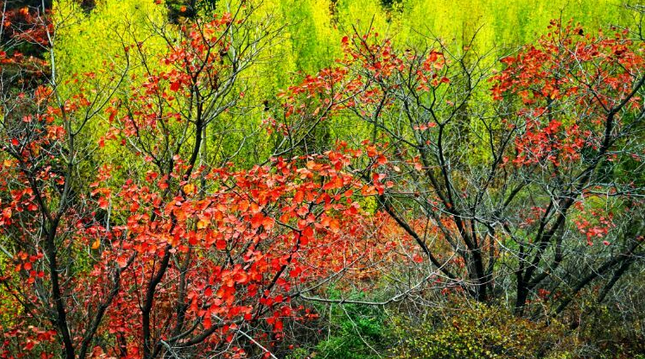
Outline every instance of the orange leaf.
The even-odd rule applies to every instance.
[[[263,214],[261,213],[256,213],[251,219],[251,224],[253,229],[257,228],[262,225],[265,218]]]
[[[332,219],[329,224],[329,228],[334,232],[338,232],[340,229],[340,222],[336,219]]]
[[[208,227],[209,223],[210,222],[203,218],[198,221],[197,226],[198,229],[203,229]]]
[[[303,202],[304,196],[304,192],[300,190],[298,191],[297,191],[294,197],[294,202],[298,204]]]
[[[194,193],[195,189],[195,185],[190,183],[185,185],[184,184],[183,189],[184,193],[189,194],[190,194]]]
[[[273,218],[267,217],[265,217],[262,222],[262,224],[265,229],[265,230],[269,230],[273,228],[274,224],[274,222]]]

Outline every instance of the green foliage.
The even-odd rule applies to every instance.
[[[328,319],[327,327],[324,339],[317,343],[313,349],[307,350],[300,348],[291,354],[290,359],[301,359],[309,357],[336,359],[372,359],[381,358],[380,354],[384,352],[387,344],[392,338],[386,323],[388,316],[383,307],[349,304],[333,304],[329,306],[318,306],[321,317]],[[358,300],[364,299],[365,295],[356,293],[350,296],[351,299]],[[340,292],[331,290],[332,297]]]
[[[440,0],[431,2],[420,0],[403,0],[400,15],[396,17],[400,22],[397,26],[397,39],[417,44],[422,43],[425,37],[432,34],[449,41],[453,40],[460,44],[472,37],[477,31],[477,45],[482,49],[489,49],[495,46],[510,47],[532,40],[545,29],[551,19],[557,18],[568,19],[573,18],[589,29],[595,29],[602,25],[610,23],[616,24],[629,22],[629,12],[619,10],[626,1],[614,0],[588,1],[584,0],[573,1],[565,0],[542,1],[538,2],[532,1],[474,0],[457,2],[446,0]]]
[[[547,357],[555,358],[566,357],[566,353],[556,353],[551,346],[559,340],[561,326],[557,323],[553,323],[549,326],[516,317],[508,311],[498,306],[490,306],[466,301],[449,308],[434,308],[423,321],[419,322],[409,318],[398,318],[394,320],[394,327],[401,340],[393,349],[394,358],[402,359],[440,358],[444,359],[461,358],[524,358]]]
[[[72,75],[93,72],[100,76],[99,71],[109,71],[111,66],[116,66],[117,71],[124,66],[124,52],[123,48],[136,42],[144,42],[149,52],[161,53],[165,44],[158,37],[154,37],[155,30],[153,24],[161,24],[167,15],[164,7],[156,5],[153,0],[122,0],[118,1],[108,0],[99,2],[95,8],[89,13],[82,10],[78,1],[62,0],[55,3],[55,23],[59,25],[56,34],[55,49],[58,73],[63,81],[69,80]]]
[[[341,38],[355,30],[364,33],[370,30],[391,38],[396,47],[427,46],[437,37],[458,47],[477,33],[475,45],[482,53],[495,47],[510,47],[533,40],[553,18],[574,18],[591,30],[605,24],[630,24],[629,12],[619,10],[622,0],[582,1],[555,0],[548,2],[485,0],[473,0],[456,4],[452,1],[397,0],[393,1],[375,0],[264,0],[259,10],[254,16],[254,21],[271,21],[277,26],[284,26],[282,31],[250,69],[237,91],[245,93],[244,112],[224,114],[221,121],[208,130],[210,149],[216,151],[215,162],[234,154],[251,164],[267,157],[273,149],[273,141],[257,132],[261,122],[269,117],[280,117],[282,112],[276,95],[306,73],[313,73],[322,68],[333,65],[335,59],[341,56]],[[74,82],[66,82],[73,74],[96,73],[97,89],[109,81],[110,72],[117,73],[125,67],[123,47],[141,41],[147,53],[159,55],[166,43],[158,34],[159,29],[172,33],[173,28],[165,25],[168,21],[193,21],[193,14],[207,19],[211,13],[225,11],[227,2],[196,2],[205,6],[180,12],[182,1],[170,1],[167,6],[155,4],[155,0],[102,0],[90,11],[82,10],[76,1],[60,0],[54,4],[58,23],[64,24],[57,29],[56,58],[60,82],[74,92]],[[346,140],[365,130],[363,125],[338,117],[333,123],[325,124],[324,140],[329,146],[337,140]],[[141,75],[145,69],[134,60],[130,65],[129,74]],[[113,149],[105,148],[105,155],[116,155]]]
[[[611,301],[623,303],[621,305],[597,304],[593,290],[588,290],[580,296],[578,303],[569,310],[562,320],[573,324],[580,343],[586,343],[577,350],[577,357],[622,358],[641,358],[645,350],[645,320],[643,302],[635,298],[642,297],[642,279],[637,275],[632,275],[624,279],[632,285],[629,287],[611,294],[617,296]]]
[[[321,342],[317,345],[315,350],[317,358],[356,359],[365,359],[378,358],[378,353],[385,338],[384,313],[381,308],[351,305],[347,305],[343,308],[338,308],[332,309],[334,319],[330,326],[331,334],[328,339]]]

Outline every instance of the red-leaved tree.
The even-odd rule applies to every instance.
[[[517,313],[523,313],[528,302],[555,302],[554,311],[561,312],[588,284],[597,283],[597,301],[601,301],[631,265],[641,257],[643,236],[642,199],[643,191],[643,127],[645,83],[643,41],[628,32],[585,34],[582,28],[553,21],[547,33],[534,44],[522,47],[516,55],[501,58],[501,70],[493,71],[496,65],[485,55],[479,55],[472,41],[457,52],[437,40],[427,50],[400,49],[370,33],[343,38],[344,56],[336,66],[309,77],[285,93],[285,112],[274,121],[276,130],[286,137],[275,152],[292,152],[319,123],[329,122],[356,127],[355,145],[367,147],[361,171],[355,172],[366,184],[391,183],[379,191],[379,209],[388,214],[420,248],[446,287],[481,301],[513,296]]]
[[[378,190],[357,180],[349,164],[362,153],[342,146],[320,154],[290,159],[275,156],[264,164],[238,170],[232,163],[207,162],[205,132],[239,103],[241,78],[274,33],[265,23],[250,21],[254,8],[243,3],[232,13],[180,25],[176,32],[160,34],[169,46],[161,58],[149,55],[144,43],[124,44],[125,66],[99,88],[93,72],[70,79],[58,79],[54,70],[35,90],[19,92],[27,104],[18,111],[11,107],[14,99],[5,99],[2,128],[1,206],[2,250],[0,300],[2,304],[0,358],[82,358],[93,357],[155,358],[191,355],[241,357],[250,352],[270,356],[270,345],[281,338],[284,320],[306,320],[311,313],[291,299],[312,292],[343,271],[368,265],[376,243],[358,199],[373,196]],[[116,162],[102,162],[101,151],[108,149],[121,153]],[[129,63],[143,64],[143,75],[130,75]],[[104,135],[92,136],[94,130],[103,128]],[[53,39],[54,27],[44,30]],[[74,91],[59,90],[69,83]]]

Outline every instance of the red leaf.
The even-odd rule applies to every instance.
[[[221,239],[216,241],[216,248],[219,250],[225,250],[227,246],[227,242],[225,240],[221,240]]]
[[[298,190],[295,195],[293,200],[294,202],[294,203],[298,204],[302,203],[302,202],[304,198],[304,193],[302,190]]]
[[[269,217],[265,217],[262,222],[263,227],[267,230],[267,231],[272,229],[274,225],[274,221],[273,219]]]
[[[124,268],[126,267],[128,262],[128,258],[124,255],[120,255],[122,256],[117,257],[116,261],[120,268]]]

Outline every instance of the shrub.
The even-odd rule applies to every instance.
[[[394,331],[399,335],[400,341],[392,350],[393,357],[400,359],[427,358],[530,358],[541,357],[564,358],[568,357],[567,353],[560,353],[555,343],[559,341],[563,327],[558,322],[553,322],[548,326],[544,323],[537,323],[517,317],[502,307],[464,301],[448,308],[433,308],[424,319],[419,321],[412,318],[400,317],[393,320]]]

